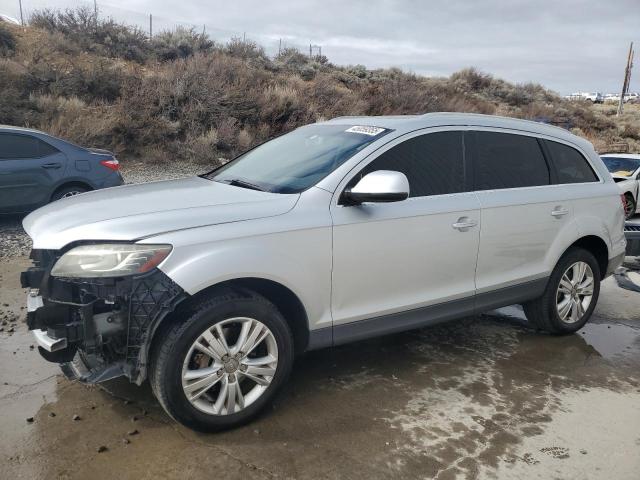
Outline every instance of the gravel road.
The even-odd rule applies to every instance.
[[[208,170],[207,165],[184,163],[165,165],[156,165],[140,162],[122,162],[121,170],[126,183],[140,183],[185,177],[206,172]],[[22,228],[23,215],[0,215],[0,258],[7,258],[28,255],[31,248],[31,241]]]

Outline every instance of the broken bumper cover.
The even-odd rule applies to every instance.
[[[36,342],[40,348],[42,348],[49,352],[55,352],[61,350],[66,349],[68,345],[66,338],[54,338],[49,336],[46,330],[35,329],[33,332]]]
[[[59,256],[58,252],[33,250],[31,257],[34,261],[34,266],[21,274],[22,286],[30,289],[27,298],[27,322],[29,329],[33,331],[40,353],[46,360],[62,364],[63,370],[67,375],[89,383],[99,382],[122,375],[139,384],[146,378],[147,363],[151,338],[158,324],[188,295],[162,272],[157,269],[141,275],[128,277],[91,279],[58,278],[50,276],[51,269]]]

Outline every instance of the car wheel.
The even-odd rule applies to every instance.
[[[529,322],[539,329],[554,334],[567,334],[575,332],[584,326],[590,317],[596,305],[600,289],[600,268],[594,256],[589,252],[580,248],[571,248],[559,261],[552,273],[544,293],[540,298],[523,304],[524,311]]]
[[[70,186],[59,189],[52,196],[51,201],[56,201],[65,198],[71,197],[88,191],[88,189],[84,187],[80,186]]]
[[[253,419],[270,401],[289,376],[293,362],[293,340],[288,324],[276,307],[263,297],[247,290],[232,290],[200,302],[188,312],[183,322],[174,324],[159,338],[154,350],[150,372],[150,381],[154,394],[168,414],[183,425],[198,431],[211,432],[236,427]]]
[[[628,193],[624,195],[624,208],[625,218],[628,219],[635,215],[636,209],[636,203],[632,195]]]

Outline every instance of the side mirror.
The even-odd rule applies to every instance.
[[[408,180],[403,173],[395,171],[379,170],[370,173],[366,175],[352,188],[344,191],[343,196],[346,204],[353,205],[357,205],[366,202],[393,202],[405,200],[409,195],[410,190]]]

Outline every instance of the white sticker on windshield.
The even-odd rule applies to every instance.
[[[385,130],[384,128],[369,126],[353,126],[346,130],[346,132],[354,133],[358,133],[371,136],[375,136],[379,134]]]

